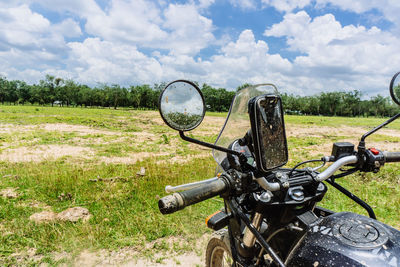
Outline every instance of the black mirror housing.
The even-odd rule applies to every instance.
[[[264,172],[267,172],[286,164],[288,160],[288,152],[283,113],[282,101],[279,95],[262,95],[250,99],[248,105],[254,148],[255,160],[258,168]]]
[[[192,82],[185,80],[177,80],[168,84],[161,93],[159,99],[159,111],[162,118],[167,125],[173,129],[179,131],[189,131],[195,129],[202,121],[205,115],[205,104],[203,95],[200,89]]]
[[[390,83],[390,88],[389,86],[390,92],[390,94],[393,101],[398,105],[400,105],[400,71],[393,76],[393,77]]]

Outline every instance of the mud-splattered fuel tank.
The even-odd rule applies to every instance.
[[[376,220],[357,214],[346,212],[334,214],[326,217],[311,226],[309,230],[300,241],[290,254],[287,261],[287,266],[312,266],[316,267],[329,266],[352,266],[356,267],[361,266],[391,266],[395,267],[400,266],[400,232],[397,230]]]

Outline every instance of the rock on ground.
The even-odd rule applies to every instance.
[[[50,222],[55,220],[57,215],[57,214],[51,211],[41,211],[43,212],[36,213],[30,216],[29,219],[30,220],[39,223],[46,222]]]
[[[31,215],[29,219],[32,221],[39,223],[46,222],[57,221],[55,220],[64,221],[76,222],[80,220],[85,221],[86,221],[90,219],[91,215],[88,210],[88,209],[80,207],[72,207],[74,208],[69,208],[57,214],[57,213],[50,211],[44,211]]]
[[[63,211],[58,214],[57,213],[56,219],[58,220],[65,221],[76,222],[81,219],[83,220],[81,221],[86,221],[90,219],[91,215],[88,210],[88,209],[80,207],[74,207],[72,208],[67,208],[69,209]]]
[[[4,197],[5,198],[13,199],[18,197],[18,193],[17,193],[15,188],[7,188],[0,191],[0,196]]]

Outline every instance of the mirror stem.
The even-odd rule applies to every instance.
[[[383,127],[387,125],[400,117],[400,113],[399,113],[380,125],[371,130],[365,134],[361,137],[361,141],[364,141],[365,139],[365,138],[374,133]]]
[[[358,152],[360,153],[364,153],[365,149],[365,139],[370,135],[374,133],[385,126],[392,122],[400,117],[400,113],[396,115],[389,119],[385,122],[378,126],[366,133],[362,136],[358,146]]]
[[[184,140],[193,143],[201,145],[209,148],[214,149],[227,153],[235,155],[239,157],[241,157],[243,154],[239,152],[222,147],[218,146],[195,139],[185,136],[183,131],[179,131],[180,137]]]

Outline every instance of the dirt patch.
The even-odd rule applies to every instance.
[[[400,131],[391,129],[382,129],[377,132],[379,134],[395,137],[400,137]]]
[[[73,266],[131,266],[140,267],[144,266],[149,267],[189,266],[187,267],[202,266],[205,264],[204,257],[206,246],[210,236],[211,235],[207,234],[196,240],[195,244],[191,244],[183,238],[177,237],[162,238],[152,242],[147,243],[144,248],[140,249],[131,247],[124,248],[116,251],[111,251],[103,250],[95,252],[83,251],[74,261]],[[184,247],[189,245],[194,252],[177,252],[174,248]],[[144,251],[149,251],[151,256],[145,257],[142,256]],[[159,245],[167,249],[158,249]],[[159,250],[157,253],[153,254],[154,250]],[[67,258],[67,255],[63,254],[63,257]],[[183,251],[180,248],[179,251]]]
[[[6,124],[0,124],[0,133],[4,133],[19,132],[24,132],[31,131],[35,130],[36,126],[34,125],[24,125]]]
[[[357,127],[342,126],[334,127],[325,127],[305,126],[301,126],[292,124],[288,124],[286,129],[286,133],[288,137],[315,137],[338,136],[359,136],[363,135],[366,131],[365,129]]]
[[[198,129],[194,130],[196,131],[204,133],[206,133],[209,135],[214,135],[219,133],[222,127],[225,122],[226,118],[224,117],[220,117],[206,116],[201,124]]]
[[[203,266],[205,265],[205,260],[197,254],[193,252],[183,254],[179,255],[178,254],[174,255],[165,255],[161,253],[156,254],[153,259],[141,259],[127,263],[121,266],[135,266],[140,267],[138,266],[155,267],[170,267],[186,266],[190,267]]]
[[[207,153],[201,153],[193,155],[180,156],[176,156],[170,159],[166,160],[161,160],[156,163],[160,164],[164,164],[169,163],[171,164],[176,163],[186,163],[191,161],[194,159],[200,159],[204,158],[211,157],[211,153],[209,152]]]
[[[43,211],[41,212],[32,214],[29,218],[29,220],[33,221],[37,223],[44,223],[51,222],[55,220],[57,215],[55,212],[49,211]]]
[[[331,153],[333,144],[331,140],[332,137],[344,137],[337,140],[339,142],[349,142],[353,144],[357,147],[360,137],[368,131],[366,129],[359,127],[355,127],[341,126],[336,128],[334,127],[326,127],[304,126],[289,124],[287,128],[287,137],[311,137],[323,139],[328,139],[326,143],[293,149],[294,153],[298,153],[295,151],[308,151],[311,156],[321,155],[330,155]],[[398,151],[398,143],[389,141],[382,141],[378,142],[370,141],[366,143],[368,148],[374,147],[383,151],[387,150],[392,151]],[[385,135],[389,137],[400,137],[400,130],[385,129],[378,132],[379,135]]]
[[[303,148],[299,148],[294,150],[294,151],[299,150],[304,151],[304,150],[308,151],[311,156],[314,156],[322,154],[322,155],[327,156],[331,155],[333,143],[330,142],[319,145],[314,145]],[[376,148],[382,151],[399,151],[400,149],[400,148],[397,147],[397,143],[389,142],[369,142],[371,143],[367,143],[367,148]],[[355,149],[356,149],[358,144],[358,140],[354,139],[342,139],[344,140],[340,140],[340,142],[349,142],[355,145]]]
[[[103,162],[109,164],[135,164],[136,162],[144,160],[150,158],[156,158],[160,156],[163,156],[170,155],[170,152],[140,152],[136,153],[130,153],[128,156],[124,157],[101,157],[99,162]]]
[[[60,158],[65,156],[80,157],[87,158],[94,155],[94,152],[89,148],[76,146],[66,145],[41,145],[33,147],[23,147],[12,149],[8,149],[3,151],[0,155],[0,161],[19,162],[39,162],[47,160],[52,160]]]
[[[160,112],[154,111],[148,111],[138,114],[137,114],[132,115],[136,117],[136,116],[141,118],[152,124],[161,125],[165,125],[165,124],[162,119],[159,113]]]
[[[44,210],[50,211],[51,210],[51,206],[50,206],[45,203],[34,200],[35,201],[25,202],[21,202],[16,205],[16,206],[21,207],[27,207],[39,209]]]
[[[93,134],[116,135],[122,135],[120,134],[122,133],[113,131],[101,130],[97,129],[86,126],[81,125],[77,125],[61,123],[57,123],[55,124],[43,124],[38,126],[38,128],[49,131],[69,132],[73,132],[84,135]]]
[[[59,213],[58,214],[52,211],[44,211],[37,213],[32,214],[28,219],[37,223],[44,223],[57,221],[63,221],[76,222],[80,220],[84,221],[84,222],[89,220],[91,216],[91,215],[88,210],[88,209],[80,207],[73,207],[65,210]]]
[[[341,125],[337,127],[319,126],[321,127],[313,126],[301,126],[293,124],[288,124],[286,128],[286,133],[288,137],[302,137],[306,136],[311,137],[315,137],[338,136],[344,136],[355,137],[359,138],[368,131],[364,128],[358,127],[353,127]],[[385,135],[393,137],[400,137],[400,131],[391,129],[383,129],[376,132],[381,135]]]
[[[17,266],[25,266],[25,263],[28,261],[36,266],[38,266],[38,264],[43,258],[43,256],[39,254],[37,254],[37,249],[35,248],[28,248],[25,250],[21,251],[11,254],[10,257],[15,259],[17,263],[16,267]]]
[[[4,198],[13,199],[17,198],[19,195],[16,190],[15,188],[7,188],[0,191],[0,196]]]
[[[84,221],[84,222],[89,220],[91,216],[91,215],[88,210],[88,209],[80,207],[74,207],[72,208],[67,208],[69,209],[63,211],[58,214],[57,213],[56,219],[61,221],[65,221],[76,222],[80,220]]]
[[[157,141],[155,140],[160,139],[160,136],[156,136],[155,134],[149,132],[143,131],[141,132],[134,132],[133,131],[132,136],[133,134],[132,139],[134,139],[134,141],[138,143],[152,141]]]

